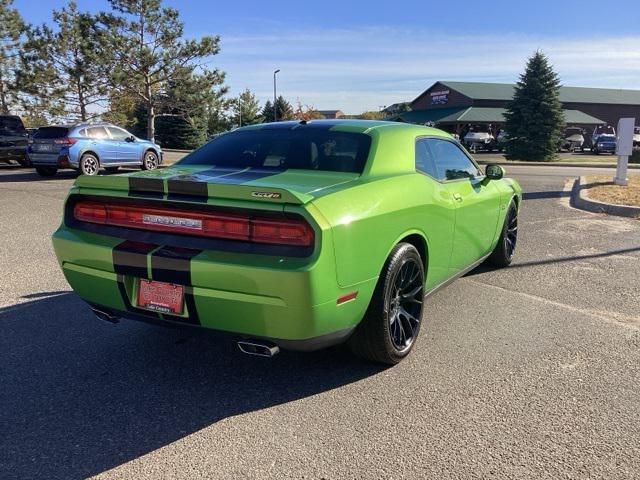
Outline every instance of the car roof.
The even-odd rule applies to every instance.
[[[298,120],[266,123],[246,126],[235,130],[233,132],[255,130],[290,130],[297,129],[301,127],[327,129],[335,131],[346,131],[358,133],[382,133],[388,131],[401,131],[412,132],[419,135],[449,136],[449,134],[434,128],[413,124],[399,122],[380,120],[340,119],[329,119],[325,120],[316,120],[302,121]]]

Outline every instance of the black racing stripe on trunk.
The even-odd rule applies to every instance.
[[[201,250],[165,246],[153,253],[151,257],[152,279],[163,282],[189,286],[191,285],[191,271],[190,267],[191,259],[200,253]]]
[[[149,198],[162,198],[164,195],[164,183],[163,179],[138,177],[129,177],[129,195],[131,196]]]
[[[148,278],[147,261],[147,255],[159,245],[148,243],[126,240],[113,248],[112,253],[112,257],[115,273],[123,275],[128,275],[140,278]]]
[[[208,188],[206,182],[198,181],[192,181],[176,179],[169,179],[167,188],[168,198],[170,200],[181,200],[206,202],[208,198]]]
[[[117,282],[119,291],[126,309],[129,312],[146,317],[152,318],[156,320],[162,320],[159,314],[155,312],[149,310],[137,308],[131,304],[126,288],[124,284],[124,279],[123,275],[119,274],[117,276]]]
[[[163,318],[177,322],[188,323],[194,325],[200,325],[200,322],[193,294],[191,275],[191,260],[202,251],[200,250],[166,246],[152,253],[151,259],[153,280],[176,284],[185,285],[185,289],[184,298],[188,315],[188,318],[171,315],[163,314]]]

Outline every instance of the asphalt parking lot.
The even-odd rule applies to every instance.
[[[526,189],[516,260],[508,270],[492,271],[481,267],[428,299],[421,339],[409,359],[394,368],[383,368],[356,360],[340,348],[308,354],[284,352],[270,361],[241,355],[234,344],[206,332],[163,329],[133,322],[112,325],[95,320],[85,305],[71,293],[56,263],[49,238],[61,219],[62,202],[75,176],[65,173],[44,181],[29,170],[0,167],[1,228],[0,349],[0,479],[108,478],[519,478],[640,478],[640,221],[592,214],[568,207],[565,180],[588,169],[553,167],[512,167],[508,170]]]

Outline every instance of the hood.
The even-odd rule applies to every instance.
[[[159,198],[194,200],[204,201],[215,198],[258,201],[263,202],[304,204],[320,196],[345,188],[359,178],[358,174],[350,173],[298,170],[275,170],[248,168],[243,169],[221,168],[194,165],[168,167],[150,171],[135,172],[130,174],[103,176],[80,176],[74,184],[81,189],[97,189],[127,192],[129,196],[147,196],[154,195]]]

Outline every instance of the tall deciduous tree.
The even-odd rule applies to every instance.
[[[98,114],[98,110],[107,99],[107,81],[102,74],[101,63],[103,59],[100,52],[95,25],[95,18],[89,14],[78,10],[76,0],[72,0],[62,9],[53,11],[54,30],[45,24],[31,31],[22,56],[22,63],[20,75],[21,83],[28,93],[52,105],[62,106],[62,115],[65,119],[86,121]]]
[[[526,68],[516,86],[513,99],[509,104],[505,113],[506,121],[505,128],[509,139],[506,145],[506,156],[510,159],[515,159],[537,161],[551,160],[556,154],[561,137],[561,129],[564,122],[562,106],[559,100],[560,81],[548,59],[542,52],[538,51],[528,60]]]
[[[207,70],[205,66],[206,59],[219,52],[219,36],[207,36],[197,40],[183,39],[183,24],[176,9],[162,6],[161,0],[109,0],[114,13],[102,14],[100,18],[105,30],[103,37],[106,50],[112,57],[109,74],[112,85],[124,93],[139,98],[147,110],[147,138],[153,140],[155,136],[156,111],[159,107],[168,84],[172,79],[184,75],[184,71],[197,72],[209,81],[209,89],[214,88],[221,77],[220,72]]]
[[[6,114],[10,113],[17,103],[17,88],[15,84],[15,73],[17,68],[22,36],[26,26],[18,11],[12,7],[13,0],[0,0],[0,113]]]
[[[321,119],[325,118],[319,111],[312,106],[307,105],[303,105],[299,99],[294,112],[294,118],[301,120],[305,120]]]

